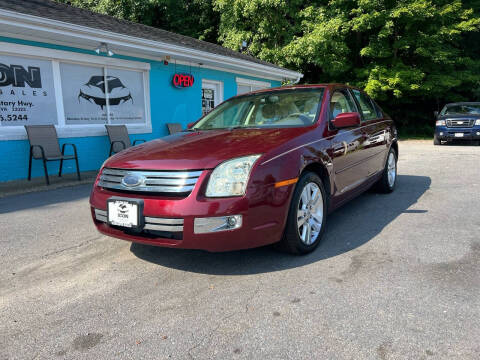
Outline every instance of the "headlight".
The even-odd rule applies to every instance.
[[[251,169],[256,161],[261,155],[252,155],[233,159],[222,163],[215,168],[209,180],[206,192],[206,197],[216,197],[241,196],[245,194],[247,185],[249,178]]]
[[[480,126],[480,119],[477,119],[475,122],[476,127],[477,126]]]
[[[445,120],[437,120],[436,122],[436,126],[445,126],[446,124]]]

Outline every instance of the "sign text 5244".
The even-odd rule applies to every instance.
[[[28,121],[28,116],[26,115],[20,115],[12,114],[4,115],[0,114],[0,120],[1,122],[20,121]]]

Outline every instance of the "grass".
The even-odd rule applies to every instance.
[[[399,139],[402,140],[433,140],[433,135],[426,135],[408,134],[399,134]]]
[[[404,140],[433,140],[434,129],[428,126],[419,126],[418,128],[410,127],[399,128],[398,131],[398,135],[399,139]]]

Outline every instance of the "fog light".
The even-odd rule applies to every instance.
[[[200,218],[194,218],[194,233],[197,234],[216,232],[237,229],[242,226],[242,215],[231,215],[231,216]]]
[[[231,227],[235,227],[235,226],[237,222],[236,218],[233,216],[229,216],[231,217],[227,217],[227,224],[231,229]]]
[[[439,135],[442,136],[443,136],[443,132],[440,132]]]
[[[476,135],[479,136],[480,136],[480,132],[476,132]]]

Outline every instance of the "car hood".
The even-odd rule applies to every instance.
[[[480,114],[449,114],[445,115],[439,115],[438,118],[439,120],[452,119],[478,119],[480,118]]]
[[[215,167],[220,163],[228,159],[255,154],[267,154],[279,146],[307,132],[310,128],[278,128],[274,129],[250,129],[216,130],[178,133],[132,147],[117,154],[108,159],[104,166],[113,168],[134,169],[182,170],[211,169]]]

